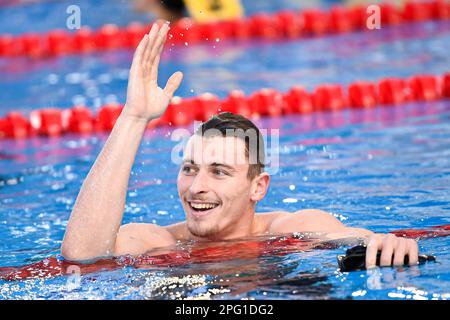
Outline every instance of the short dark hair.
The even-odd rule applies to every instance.
[[[217,115],[215,115],[205,122],[196,130],[195,134],[208,137],[208,132],[214,131],[217,132],[217,129],[221,133],[223,137],[232,136],[243,139],[245,143],[245,155],[247,160],[249,160],[249,169],[247,175],[247,177],[251,180],[264,171],[265,163],[265,151],[264,140],[257,126],[253,122],[241,115],[228,112],[222,112]],[[257,138],[252,145],[257,146],[251,148],[250,141],[250,137],[246,134],[250,130],[254,130],[257,136]]]
[[[161,0],[161,4],[167,9],[171,11],[182,12],[185,10],[185,5],[183,0]]]

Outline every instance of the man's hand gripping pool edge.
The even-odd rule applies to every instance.
[[[376,266],[377,255],[378,251],[381,251],[380,266],[403,266],[405,257],[407,255],[409,260],[408,264],[411,266],[418,264],[418,245],[416,240],[397,237],[392,234],[374,234],[367,240],[366,263],[366,268],[368,269]]]
[[[179,193],[188,221],[164,227],[151,224],[137,223],[121,225],[124,209],[129,177],[133,163],[148,122],[159,117],[164,113],[183,77],[181,72],[174,73],[169,79],[164,89],[158,87],[158,67],[169,27],[165,23],[160,27],[155,24],[139,44],[134,55],[130,73],[126,104],[110,135],[83,184],[72,211],[62,245],[62,254],[66,259],[80,261],[115,255],[144,253],[151,249],[174,245],[179,240],[219,240],[266,234],[278,235],[299,232],[315,232],[328,234],[327,238],[365,238],[368,244],[366,259],[366,264],[369,268],[375,265],[377,251],[382,250],[381,266],[389,266],[393,257],[393,265],[402,265],[404,257],[408,254],[410,265],[417,264],[418,254],[417,243],[413,240],[398,238],[392,235],[374,234],[366,229],[348,228],[331,215],[323,211],[314,209],[302,210],[295,213],[275,212],[255,214],[255,206],[266,194],[270,178],[265,171],[249,179],[249,166],[228,164],[223,169],[209,154],[204,155],[211,164],[197,163],[190,157],[186,171],[183,165],[180,171],[178,182]],[[201,214],[202,206],[215,206],[209,214]],[[222,138],[211,138],[213,147]],[[238,141],[240,153],[244,148],[243,141]]]

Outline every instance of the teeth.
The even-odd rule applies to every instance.
[[[218,205],[214,204],[210,204],[202,203],[204,204],[194,203],[190,203],[193,208],[196,209],[211,209],[216,207]]]

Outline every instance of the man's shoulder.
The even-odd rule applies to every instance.
[[[264,212],[256,213],[254,218],[256,223],[255,222],[256,227],[255,234],[264,234],[268,232],[272,233],[271,227],[274,223],[276,221],[288,215],[292,215],[292,213],[283,211],[275,211],[271,212]]]
[[[121,226],[117,235],[115,249],[115,255],[132,254],[139,254],[155,248],[166,247],[176,244],[176,239],[164,228],[155,224],[143,223],[130,223]]]
[[[188,240],[188,235],[186,221],[181,221],[183,222],[180,222],[162,227],[174,237],[174,239],[183,241],[184,240]]]
[[[327,212],[317,209],[303,209],[294,212],[282,211],[263,212],[255,214],[255,218],[262,221],[271,222],[275,220],[282,219],[292,219],[305,218],[316,217],[320,216],[324,214],[329,215]]]
[[[330,213],[317,209],[304,209],[294,212],[278,211],[258,214],[262,222],[266,224],[266,230],[270,233],[287,233],[296,232],[319,231],[327,229],[330,227],[335,227],[342,224],[334,217]]]

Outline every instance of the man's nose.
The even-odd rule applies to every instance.
[[[204,193],[208,191],[207,180],[207,175],[201,170],[200,170],[195,177],[189,189],[192,194]]]

